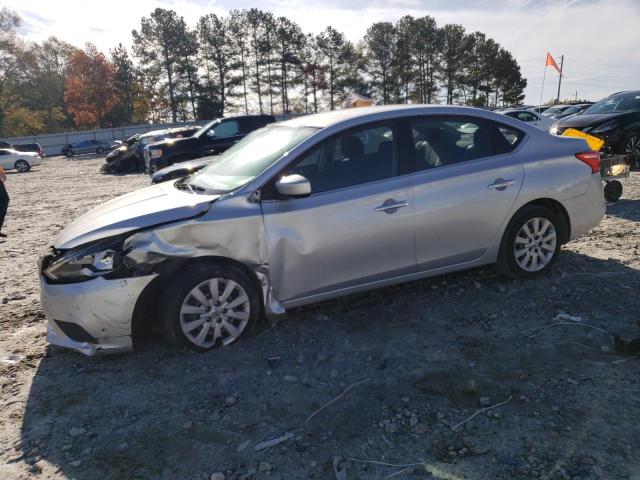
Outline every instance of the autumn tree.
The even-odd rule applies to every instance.
[[[117,100],[114,84],[115,68],[94,45],[88,43],[85,50],[78,50],[73,53],[69,61],[69,66],[65,86],[64,100],[76,126],[83,128],[101,128],[105,116],[111,109]]]

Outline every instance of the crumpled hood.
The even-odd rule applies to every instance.
[[[174,182],[167,182],[138,190],[116,198],[88,211],[76,219],[60,232],[54,243],[55,248],[62,249],[72,248],[101,239],[144,228],[194,217],[208,210],[211,203],[221,195],[210,195],[194,194],[187,190],[179,190],[174,187]]]
[[[621,113],[595,114],[581,114],[559,119],[556,125],[566,128],[568,127],[573,128],[581,128],[603,124],[620,116],[625,114],[626,112]]]

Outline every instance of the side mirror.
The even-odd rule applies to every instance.
[[[283,176],[275,183],[275,187],[278,193],[285,196],[297,197],[311,195],[311,185],[308,179],[301,175],[297,174],[293,174],[291,175]]]

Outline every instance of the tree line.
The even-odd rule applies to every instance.
[[[305,33],[294,21],[257,9],[235,10],[224,16],[205,14],[191,27],[175,11],[157,8],[133,30],[131,52],[121,43],[105,54],[89,43],[82,50],[54,37],[40,43],[24,41],[15,33],[21,19],[7,8],[0,11],[0,136],[20,135],[59,131],[64,129],[115,126],[135,123],[215,118],[229,113],[307,113],[338,108],[349,93],[372,97],[378,103],[439,103],[490,106],[520,103],[526,83],[517,62],[507,50],[481,32],[468,32],[460,25],[450,24],[439,27],[432,16],[419,17],[405,16],[394,22],[378,22],[370,25],[361,41],[351,42],[342,33],[330,26],[318,34]]]

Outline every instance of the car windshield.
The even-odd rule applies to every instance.
[[[580,105],[575,105],[567,109],[562,113],[567,114],[571,114],[579,112],[583,109],[584,109],[584,107]]]
[[[632,93],[627,93],[617,94],[602,100],[593,105],[584,112],[586,114],[600,114],[626,112],[636,110],[640,110],[640,92],[636,92]]]
[[[294,147],[315,133],[318,129],[309,127],[297,127],[271,126],[254,131],[231,148],[222,153],[214,163],[188,178],[187,183],[201,189],[222,193],[232,191],[250,181],[270,166]]]

